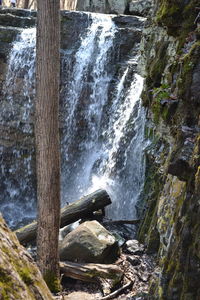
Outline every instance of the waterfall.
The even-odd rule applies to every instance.
[[[33,101],[35,93],[35,57],[36,53],[35,49],[36,39],[36,28],[29,28],[23,30],[13,45],[12,50],[9,57],[9,62],[4,89],[4,95],[7,99],[10,110],[11,115],[16,122],[23,124],[22,132],[30,132],[32,129],[30,125],[30,117],[31,109],[33,106]],[[21,105],[21,109],[17,110],[16,108],[16,104]]]
[[[141,106],[140,100],[140,96],[143,86],[143,78],[136,73],[130,87],[124,96],[118,92],[126,74],[127,69],[118,84],[117,88],[116,99],[113,103],[110,116],[111,116],[107,130],[103,133],[105,136],[105,141],[102,150],[102,161],[97,171],[98,175],[93,174],[91,191],[100,188],[105,188],[112,196],[113,204],[109,214],[115,218],[130,218],[136,215],[136,204],[140,196],[142,190],[144,179],[144,171],[145,167],[143,150],[144,144],[144,134],[145,114],[144,110]]]
[[[140,96],[143,85],[143,78],[135,72],[138,58],[136,54],[130,61],[126,61],[116,74],[114,66],[116,57],[115,39],[117,32],[117,28],[113,21],[111,16],[98,14],[88,14],[90,24],[79,42],[79,48],[74,51],[61,50],[62,65],[61,70],[61,98],[60,119],[61,141],[61,188],[62,204],[76,200],[80,197],[99,188],[105,188],[111,196],[113,202],[112,206],[108,211],[109,216],[115,218],[133,218],[137,215],[135,205],[140,197],[144,180],[144,154],[143,156],[145,113],[140,102]],[[33,129],[32,110],[35,91],[35,29],[25,29],[14,43],[10,55],[6,81],[4,88],[4,94],[8,104],[10,113],[9,117],[0,120],[5,124],[9,122],[21,133],[32,138],[33,143]],[[34,149],[33,144],[25,149],[16,144],[12,150],[12,159],[9,165],[4,161],[2,167],[4,174],[6,196],[4,202],[1,206],[1,211],[11,226],[16,226],[25,218],[33,218],[35,213]],[[18,169],[22,169],[21,179],[17,178]]]
[[[115,35],[116,29],[111,17],[104,15],[94,15],[92,19],[92,25],[87,29],[86,35],[82,40],[80,47],[75,55],[74,63],[74,67],[70,75],[66,81],[66,85],[64,89],[64,103],[67,107],[64,118],[65,118],[62,144],[63,160],[64,158],[62,173],[62,193],[64,201],[68,201],[69,198],[73,200],[78,198],[87,191],[90,180],[92,168],[98,157],[99,147],[99,137],[101,133],[101,120],[103,116],[103,111],[104,107],[108,101],[108,88],[112,77],[108,69],[108,63],[113,52],[113,40]],[[64,59],[68,61],[68,66],[71,62],[71,56],[66,55]]]
[[[35,81],[34,77],[35,67],[35,46],[36,28],[30,29],[24,29],[18,37],[13,45],[12,49],[9,56],[9,62],[6,76],[6,80],[3,89],[3,96],[5,100],[1,102],[1,108],[0,123],[4,130],[3,143],[6,145],[0,147],[1,157],[1,172],[0,176],[1,180],[1,204],[0,208],[3,215],[12,228],[21,222],[26,223],[34,218],[36,207],[35,203],[36,195],[35,186],[33,178],[33,164],[34,146],[32,141],[33,131],[32,109],[35,90]]]

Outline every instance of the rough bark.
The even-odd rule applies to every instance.
[[[60,262],[60,271],[64,276],[84,281],[93,282],[99,282],[100,278],[112,280],[115,284],[120,282],[121,279],[123,274],[122,270],[118,266],[110,264],[106,265],[107,264],[101,264],[83,263],[81,264],[69,262]]]
[[[111,204],[111,200],[109,196],[106,191],[102,190],[97,190],[97,191],[89,195],[84,197],[77,201],[62,208],[61,213],[61,219],[60,226],[63,227],[66,225],[70,224],[79,219],[85,217],[94,211],[103,208],[108,205]],[[32,223],[25,226],[15,231],[19,241],[23,244],[27,244],[27,243],[35,240],[36,236],[37,226],[37,222],[32,222]]]
[[[93,193],[80,199],[80,200],[73,203],[69,205],[64,207],[61,211],[61,227],[72,223],[77,220],[81,218],[87,217],[88,215],[94,211],[96,211],[99,209],[103,208],[108,205],[111,204],[111,200],[109,196],[105,190],[98,190]]]
[[[24,0],[24,7],[22,8],[27,9],[28,9],[29,5],[29,0]]]
[[[59,123],[58,119],[59,111],[59,85],[60,63],[60,5],[59,0],[37,0],[38,7],[37,28],[36,69],[36,100],[35,123],[36,153],[37,181],[38,220],[37,241],[37,263],[47,283],[52,291],[58,290],[59,274],[58,238],[60,223],[60,156],[59,133]]]

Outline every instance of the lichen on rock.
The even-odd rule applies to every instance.
[[[9,300],[15,300],[28,299],[26,300],[40,299],[49,300],[53,298],[48,288],[45,283],[39,270],[27,251],[20,245],[14,233],[10,231],[2,217],[0,215],[0,299]]]
[[[200,261],[199,249],[200,221],[200,204],[199,200],[200,186],[200,173],[199,169],[200,161],[200,135],[199,122],[200,107],[199,103],[200,95],[200,81],[199,72],[200,68],[199,37],[199,27],[194,23],[198,12],[195,8],[199,6],[199,1],[184,1],[162,0],[155,2],[155,14],[145,30],[142,45],[142,65],[141,69],[146,79],[143,94],[143,103],[149,109],[147,126],[154,132],[151,145],[147,150],[147,174],[151,171],[151,176],[147,177],[148,181],[146,185],[146,214],[139,231],[139,239],[146,243],[148,250],[157,254],[159,265],[159,275],[155,277],[150,286],[150,295],[156,299],[179,299],[183,300],[190,299],[198,299],[200,295],[198,280],[200,273],[199,269]]]

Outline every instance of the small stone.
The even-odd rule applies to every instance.
[[[134,254],[138,255],[136,254],[140,255],[144,253],[144,245],[140,244],[137,240],[129,240],[126,242],[127,250],[130,254]]]
[[[127,260],[134,266],[137,266],[141,264],[141,262],[138,256],[129,256],[131,255],[127,256]]]

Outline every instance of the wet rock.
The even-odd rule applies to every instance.
[[[143,26],[146,19],[144,18],[139,17],[135,16],[116,16],[111,19],[120,27],[121,26],[126,26],[131,27],[135,29],[138,28],[142,29]]]
[[[19,27],[23,28],[35,26],[36,22],[36,21],[35,17],[31,16],[21,15],[23,16],[15,15],[14,15],[12,10],[7,10],[8,13],[0,12],[0,25],[2,26],[6,26]]]
[[[128,240],[126,243],[127,251],[131,254],[139,255],[143,253],[144,251],[144,245],[140,244],[137,240]]]
[[[34,10],[29,10],[8,8],[3,8],[2,10],[1,8],[0,14],[12,14],[13,16],[24,17],[30,18],[31,17],[36,18],[37,14],[38,13]]]
[[[12,43],[15,39],[17,35],[20,31],[18,28],[10,28],[2,27],[0,30],[0,64],[5,63],[12,45]],[[0,68],[0,76],[3,77],[4,69],[2,68]]]
[[[101,263],[113,262],[117,257],[119,250],[115,237],[111,234],[101,225],[96,221],[87,221],[82,224],[77,228],[67,235],[61,243],[60,246],[60,256],[61,260],[78,261],[78,262]]]

